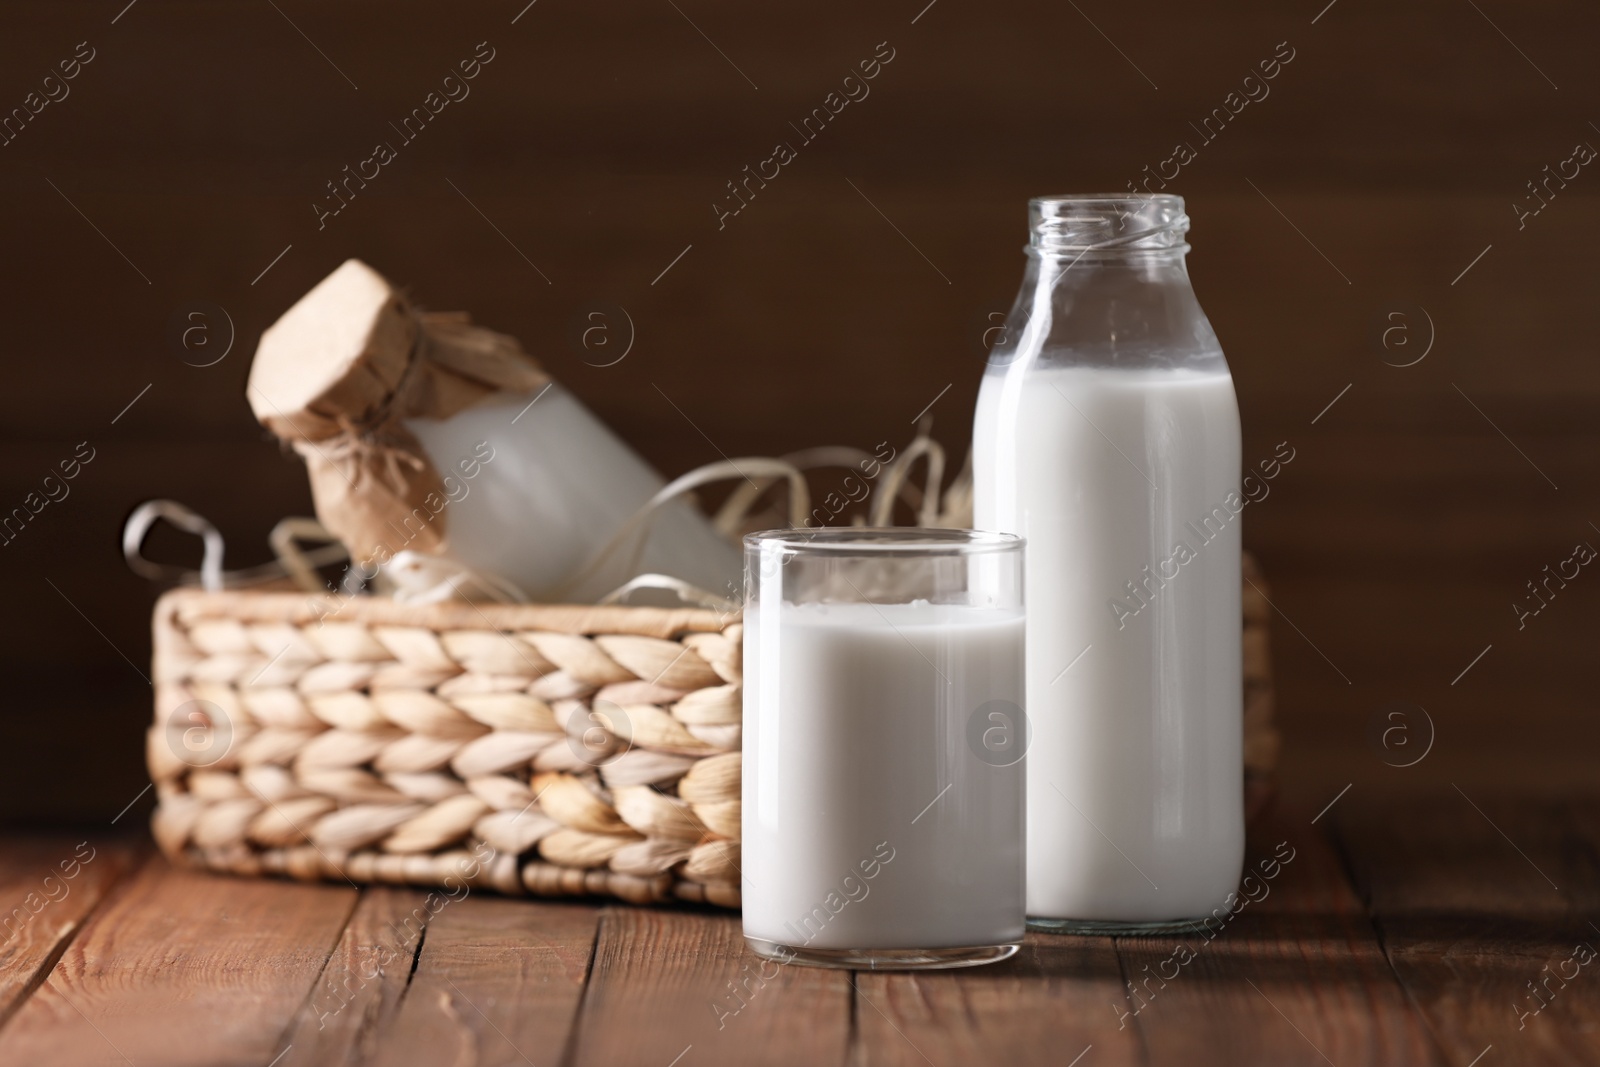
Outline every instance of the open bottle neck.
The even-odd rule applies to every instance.
[[[1115,262],[1120,259],[1174,259],[1180,262],[1188,247],[1185,238],[1190,225],[1182,197],[1160,194],[1143,196],[1100,195],[1040,197],[1029,201],[1030,235],[1028,255],[1044,260],[1087,261],[1097,263]]]
[[[1046,197],[1030,201],[1030,241],[1022,286],[1002,334],[991,350],[990,367],[998,371],[1037,365],[1226,370],[1220,348],[1191,287],[1186,262],[1188,220],[1181,197],[1161,196]]]

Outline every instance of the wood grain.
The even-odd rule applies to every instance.
[[[244,402],[246,364],[262,329],[345,256],[361,255],[431,308],[460,308],[518,337],[583,401],[667,474],[725,455],[772,454],[826,442],[904,445],[912,417],[934,399],[935,434],[958,460],[966,446],[988,313],[1008,307],[1021,274],[1025,198],[1051,188],[1125,188],[1282,40],[1299,55],[1172,186],[1191,202],[1194,284],[1236,373],[1249,457],[1286,438],[1303,453],[1244,527],[1290,615],[1353,678],[1401,691],[1452,676],[1489,641],[1453,592],[1462,576],[1494,575],[1482,601],[1500,624],[1521,584],[1587,528],[1583,502],[1600,489],[1599,370],[1588,343],[1600,326],[1587,268],[1600,219],[1600,189],[1586,172],[1521,229],[1511,205],[1574,140],[1595,136],[1579,103],[1600,84],[1584,49],[1600,26],[1594,5],[1551,0],[1517,23],[1456,0],[1298,10],[1257,0],[1077,10],[1032,0],[980,12],[945,3],[902,12],[831,2],[794,9],[703,0],[690,7],[632,0],[613,11],[543,5],[508,12],[398,0],[379,26],[361,8],[234,7],[179,0],[142,0],[113,25],[79,5],[20,0],[0,14],[0,58],[24,86],[87,37],[100,55],[3,153],[0,290],[14,354],[0,398],[0,512],[15,507],[82,440],[99,456],[0,556],[35,624],[10,635],[0,665],[9,676],[54,674],[27,687],[47,708],[0,767],[0,809],[28,819],[114,814],[139,771],[125,756],[149,710],[142,678],[152,591],[121,564],[116,533],[132,505],[155,496],[186,500],[219,523],[234,564],[261,561],[270,525],[310,506],[301,465],[266,439]],[[471,90],[323,229],[310,204],[479,40],[499,50]],[[880,40],[898,51],[873,86],[723,229],[709,207]],[[1279,676],[1291,749],[1319,754],[1346,723],[1320,656],[1291,654]],[[611,368],[586,365],[571,328],[597,299],[624,305],[638,330],[630,355]],[[1402,299],[1426,308],[1439,342],[1416,367],[1384,366],[1373,324]],[[227,309],[235,345],[221,362],[173,347],[168,321],[195,298]],[[1524,708],[1532,752],[1561,753],[1560,730],[1594,721],[1574,699]],[[1586,691],[1581,659],[1529,643],[1530,673],[1567,694]],[[1324,578],[1411,578],[1406,589],[1297,605]],[[1462,646],[1452,668],[1392,652],[1428,633]],[[1347,662],[1338,642],[1345,632],[1370,631],[1374,648]],[[1561,624],[1592,648],[1598,625],[1589,611]],[[191,541],[156,538],[158,555],[194,560]],[[1493,780],[1494,766],[1462,757],[1460,768]],[[40,723],[68,721],[69,746]],[[89,622],[40,579],[56,581]]]
[[[159,857],[148,862],[128,886],[92,916],[41,985],[0,1032],[0,1062],[74,1065],[148,1063],[168,1065],[264,1065],[282,1052],[281,1036],[309,993],[354,906],[357,892],[348,886],[311,886],[220,877],[174,869]]]
[[[629,909],[608,907],[602,921],[594,964],[577,1029],[570,1067],[665,1067],[681,1056],[683,1065],[746,1064],[753,1062],[844,1063],[851,1030],[850,975],[844,972],[765,963],[746,950],[738,918],[695,911]]]
[[[1334,824],[1359,885],[1368,897],[1390,961],[1454,1067],[1465,1067],[1476,1060],[1536,1064],[1591,1064],[1600,1052],[1600,987],[1595,964],[1575,961],[1573,956],[1600,951],[1600,930],[1593,925],[1600,882],[1600,844],[1592,802],[1578,806],[1456,795],[1379,811],[1355,804]]]
[[[896,1065],[1134,1063],[1151,1065],[1318,1064],[1574,1064],[1594,1062],[1600,1025],[1600,982],[1576,950],[1600,945],[1593,922],[1600,891],[1600,800],[1526,801],[1476,796],[1481,815],[1454,795],[1337,805],[1313,827],[1305,810],[1284,805],[1251,826],[1251,869],[1276,874],[1244,886],[1256,898],[1213,937],[1085,938],[1033,934],[1013,961],[967,972],[856,975],[789,965],[768,974],[744,951],[737,918],[691,909],[644,909],[471,896],[447,903],[408,889],[354,889],[215,877],[173,870],[158,858],[110,889],[85,879],[124,855],[112,841],[75,876],[73,891],[19,929],[0,975],[14,1014],[0,1026],[0,1062],[68,1064],[560,1064],[697,1064]],[[0,894],[15,895],[75,845],[74,837],[0,837]],[[1545,871],[1561,888],[1540,897],[1516,870]],[[64,927],[72,905],[88,913],[74,938]],[[1322,839],[1323,826],[1337,829],[1337,852]],[[1180,944],[1194,957],[1173,965]]]
[[[76,842],[58,834],[8,838],[0,852],[0,1027],[42,982],[69,941],[112,888],[151,851],[146,845],[125,838],[108,840],[99,834]]]
[[[435,899],[429,906],[438,910],[426,927],[415,972],[392,1019],[382,1023],[372,1062],[379,1064],[556,1064],[565,1049],[589,970],[600,911],[594,904],[510,900],[475,894],[459,901]]]
[[[286,1032],[281,1067],[330,1063],[368,1063],[379,1044],[380,1029],[391,1023],[408,989],[431,911],[425,891],[376,886],[363,889],[357,905],[295,1019]]]
[[[1203,1057],[1226,1063],[1422,1065],[1439,1062],[1430,1037],[1411,1011],[1370,923],[1332,851],[1306,812],[1277,813],[1253,827],[1241,895],[1254,901],[1240,906],[1232,919],[1189,937],[1117,938],[1117,950],[1131,985],[1125,1000],[1153,1062],[1180,1062]]]
[[[1373,914],[1383,923],[1408,915],[1446,914],[1475,916],[1496,915],[1529,917],[1563,915],[1592,902],[1596,874],[1567,806],[1557,802],[1531,802],[1452,787],[1446,793],[1390,803],[1351,792],[1349,808],[1334,810],[1327,819],[1348,859],[1350,869]]]
[[[1354,682],[1375,687],[1369,703],[1449,689],[1449,681],[1490,641],[1497,650],[1466,679],[1475,685],[1513,651],[1518,677],[1557,693],[1522,708],[1528,755],[1561,754],[1563,730],[1593,730],[1577,699],[1587,681],[1580,655],[1600,637],[1589,586],[1576,584],[1522,633],[1507,606],[1533,576],[1592,532],[1583,503],[1600,490],[1600,443],[1591,416],[1600,391],[1579,338],[1600,331],[1580,270],[1543,271],[1578,255],[1568,235],[1554,231],[1497,247],[1458,287],[1447,282],[1481,246],[1459,248],[1463,215],[1483,214],[1487,245],[1495,196],[1300,194],[1278,203],[1304,228],[1312,218],[1340,237],[1343,260],[1375,265],[1358,296],[1331,294],[1310,273],[1322,261],[1292,231],[1247,186],[1196,205],[1194,272],[1201,298],[1226,347],[1239,386],[1247,457],[1267,456],[1280,440],[1298,450],[1267,499],[1244,513],[1246,543],[1260,558],[1286,614]],[[684,271],[690,294],[623,296],[640,329],[639,349],[614,368],[587,367],[568,350],[564,330],[574,308],[608,284],[601,266],[545,309],[526,302],[504,266],[454,252],[445,278],[435,250],[460,239],[435,219],[439,205],[423,194],[393,208],[433,230],[400,247],[393,226],[351,242],[432,307],[470,307],[481,321],[521,336],[560,379],[666,473],[727,455],[771,454],[828,441],[905,446],[912,417],[949,384],[934,410],[936,434],[957,461],[965,452],[980,367],[960,339],[970,320],[1009,301],[1019,267],[1017,219],[929,221],[950,227],[953,256],[975,268],[952,296],[883,272],[888,245],[865,257],[857,246],[865,223],[821,207],[786,210],[759,243],[697,247],[660,285]],[[154,389],[113,428],[108,422],[152,377],[116,383],[82,431],[101,450],[64,502],[50,505],[1,553],[38,624],[18,631],[4,652],[17,675],[49,662],[58,672],[37,694],[84,739],[69,748],[34,721],[21,725],[38,760],[10,759],[0,801],[19,815],[114,814],[138,773],[122,755],[135,723],[148,719],[148,620],[154,592],[119,562],[115,534],[130,508],[153,495],[184,499],[214,519],[228,538],[230,565],[261,562],[272,523],[310,509],[302,466],[263,438],[243,399],[243,349],[212,369],[157,365]],[[1275,642],[1290,760],[1347,727],[1348,710],[1330,695],[1342,678],[1286,624]],[[50,376],[1,403],[33,398],[0,422],[18,437],[0,467],[0,490],[14,503],[83,436],[54,413],[74,402]],[[1374,316],[1401,293],[1426,305],[1448,347],[1405,371],[1382,365],[1369,337]],[[657,218],[610,217],[568,219],[562,242],[628,246],[643,226],[668,259],[685,245]],[[1497,745],[1498,695],[1456,687],[1474,728],[1434,758]],[[293,297],[242,287],[233,313],[252,307],[257,330]],[[538,226],[538,206],[507,196],[495,209],[503,228]],[[820,175],[797,174],[789,192],[807,204],[833,204]],[[1506,351],[1539,352],[1539,375],[1507,376],[1498,357]],[[153,540],[157,558],[196,561],[195,542],[174,535]],[[1580,234],[1600,226],[1600,205],[1573,199],[1567,219]],[[94,768],[72,792],[56,788],[67,764]],[[1310,421],[1349,383],[1351,390],[1313,426]],[[1494,779],[1492,767],[1462,763],[1480,781]],[[807,256],[767,254],[804,240]],[[731,351],[762,352],[761,358],[727,362]],[[1552,490],[1519,449],[1562,486]],[[1524,275],[1542,279],[1526,292],[1515,284]]]
[[[857,1063],[947,1067],[975,1063],[1064,1066],[1081,1055],[1085,1064],[1131,1064],[1144,1062],[1138,1029],[1118,1013],[1123,983],[1116,952],[1109,939],[1029,933],[1020,954],[1009,961],[968,972],[862,973],[856,976]]]

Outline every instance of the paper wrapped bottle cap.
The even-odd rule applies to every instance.
[[[444,419],[499,391],[526,393],[550,379],[514,338],[471,324],[468,314],[420,312],[379,273],[351,258],[306,294],[262,334],[249,374],[248,399],[258,420],[299,453],[306,462],[318,519],[347,545],[354,560],[370,560],[384,548],[392,531],[433,493],[443,492],[442,476],[404,421],[415,417]],[[426,553],[443,551],[447,531],[441,510],[409,547]]]

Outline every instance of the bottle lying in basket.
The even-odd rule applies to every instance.
[[[264,332],[252,365],[247,395],[257,418],[306,459],[318,517],[348,547],[356,570],[369,578],[402,553],[440,556],[469,572],[510,582],[516,599],[592,601],[642,572],[666,573],[718,594],[728,594],[739,576],[739,553],[686,500],[671,501],[654,514],[647,530],[633,531],[601,561],[593,557],[664,484],[664,480],[522,350],[514,338],[472,325],[466,315],[419,312],[377,272],[352,258],[323,280]]]

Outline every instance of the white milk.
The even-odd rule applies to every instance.
[[[1033,730],[1028,763],[1027,904],[1030,918],[1151,922],[1206,915],[1236,889],[1243,853],[1242,786],[1239,415],[1228,373],[1076,367],[1031,368],[1024,374],[989,374],[980,391],[974,437],[975,526],[1026,536],[1027,710]]]
[[[1019,941],[1023,934],[1023,766],[995,766],[978,758],[967,743],[972,712],[991,700],[1021,704],[1022,614],[1001,609],[926,604],[791,604],[765,600],[746,616],[742,874],[744,934],[795,949],[923,949],[997,945]]]
[[[665,485],[662,477],[560,385],[552,383],[540,394],[494,396],[445,420],[413,419],[406,422],[442,473],[451,475],[466,495],[446,506],[447,554],[467,565],[508,579],[532,598],[585,602],[601,597],[640,572],[662,572],[726,597],[737,590],[741,553],[684,499],[672,501],[655,514],[644,538],[637,536],[576,585],[568,585],[632,514]],[[476,476],[464,480],[457,465],[481,456],[480,441],[493,448],[493,459],[475,465]]]

